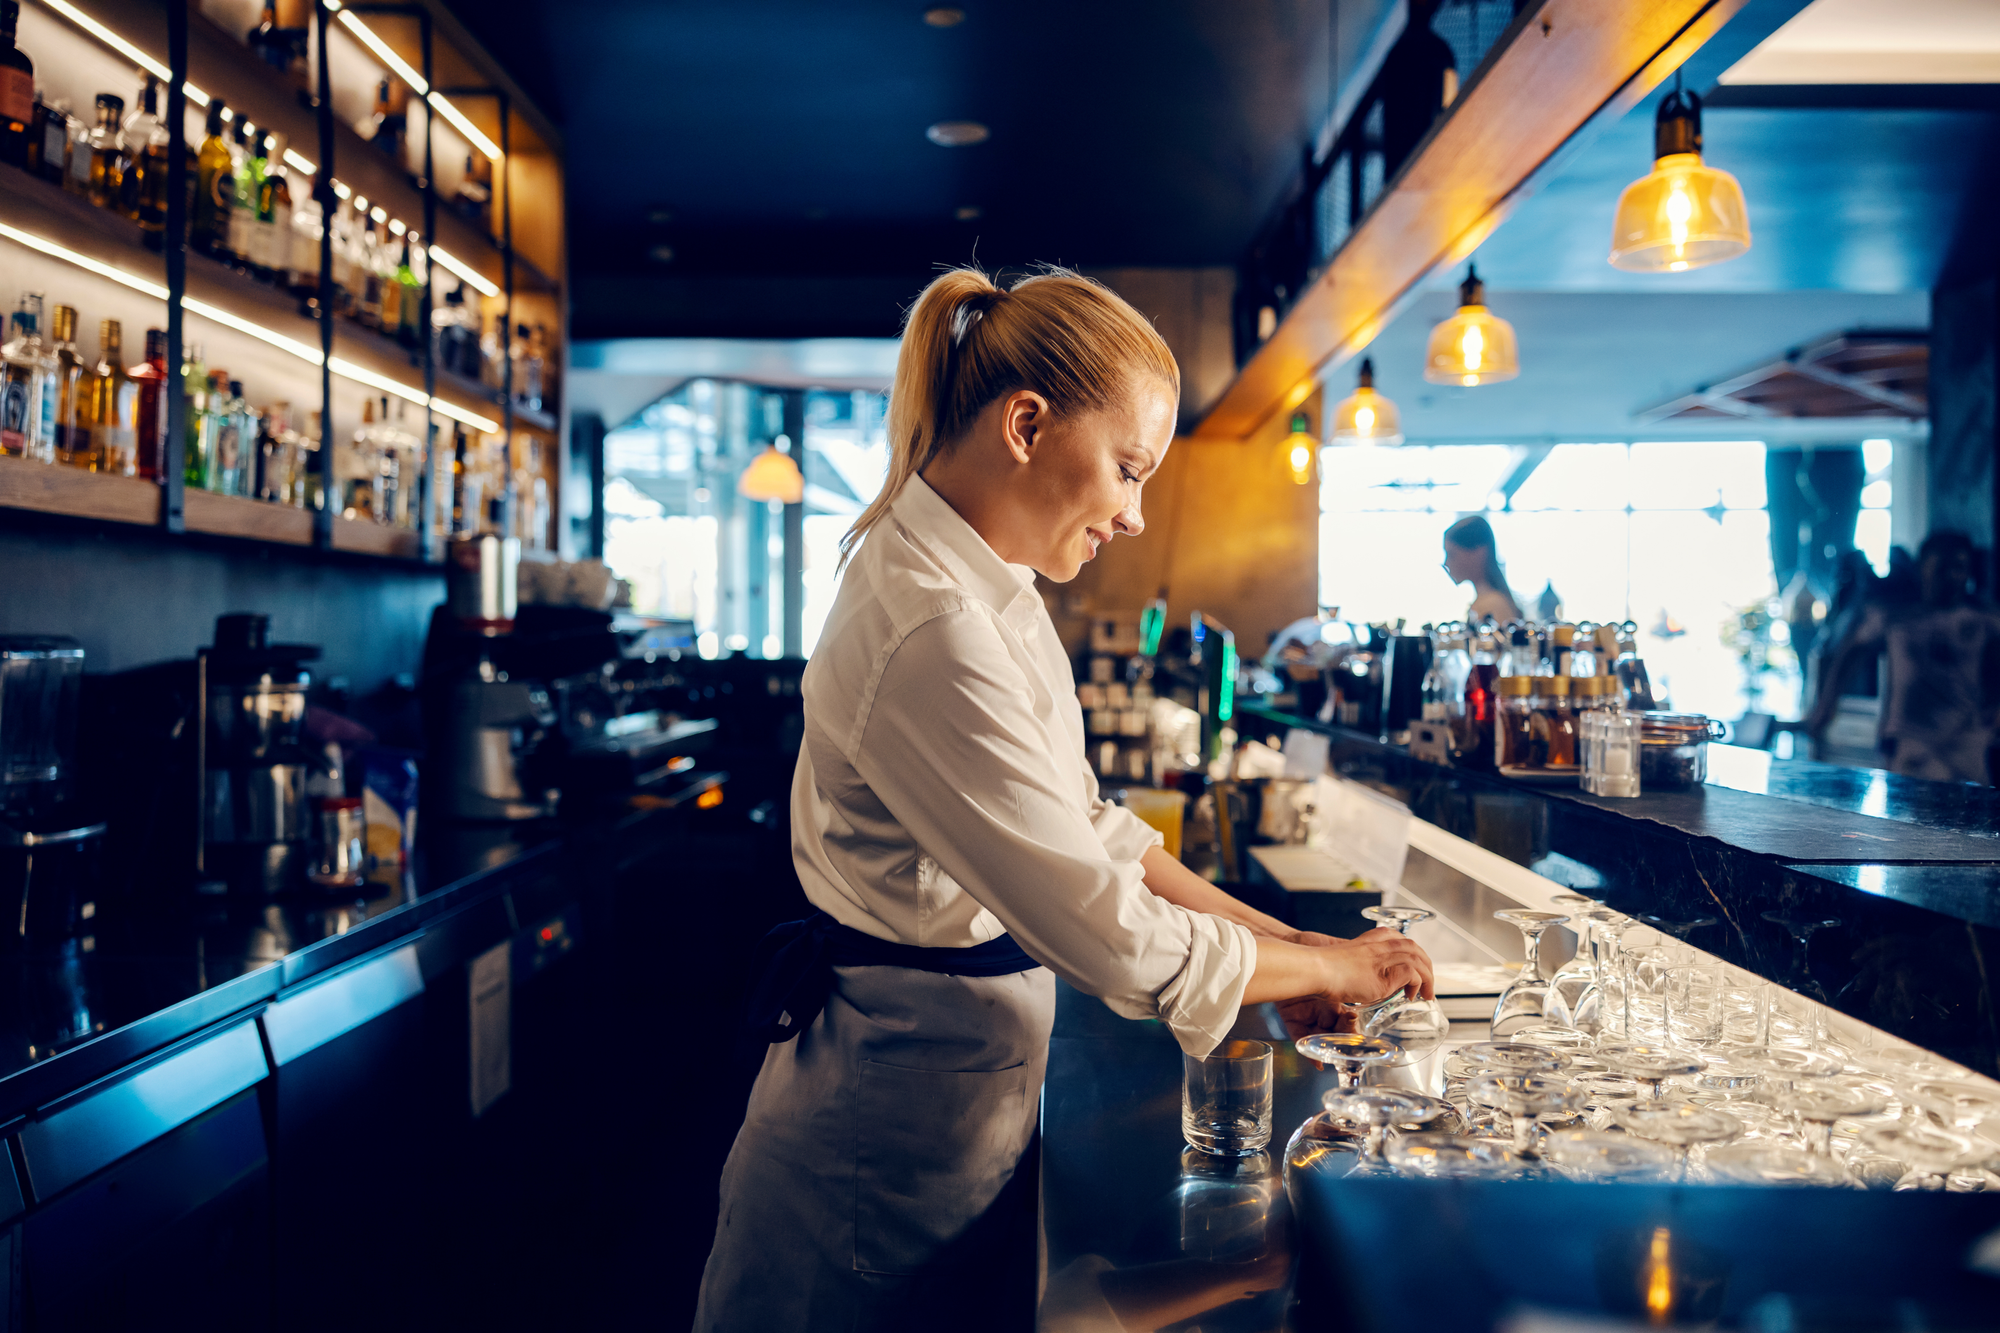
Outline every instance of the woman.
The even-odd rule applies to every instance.
[[[1497,554],[1495,538],[1489,522],[1480,515],[1470,515],[1455,522],[1443,533],[1444,570],[1455,584],[1470,583],[1475,596],[1468,612],[1468,620],[1492,619],[1503,624],[1526,619],[1507,582]]]
[[[1185,870],[1134,815],[1100,800],[1085,757],[1073,676],[1032,578],[1067,581],[1114,536],[1142,531],[1140,494],[1173,439],[1179,372],[1167,347],[1141,316],[1098,284],[1056,269],[1001,289],[975,269],[948,271],[926,288],[907,318],[889,409],[890,478],[847,536],[851,563],[803,681],[806,727],[791,803],[795,864],[818,916],[791,929],[759,988],[759,1014],[771,1042],[723,1176],[720,1215],[697,1314],[697,1330],[963,1328],[1021,1321],[1002,1293],[1032,1288],[1032,1241],[1009,1272],[1020,1213],[997,1206],[1031,1140],[1059,976],[1128,1017],[1160,1019],[1188,1053],[1207,1054],[1247,1003],[1288,1000],[1309,1027],[1330,1025],[1334,1004],[1371,1001],[1402,987],[1430,994],[1430,962],[1413,943],[1380,929],[1349,942],[1296,934]],[[1026,1173],[1006,1198],[1033,1200]]]

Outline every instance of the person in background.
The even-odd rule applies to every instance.
[[[1468,620],[1489,618],[1502,623],[1525,619],[1524,615],[1507,582],[1497,554],[1495,536],[1489,523],[1483,516],[1471,515],[1454,522],[1443,535],[1444,560],[1443,568],[1454,583],[1471,583],[1474,596],[1468,612]]]
[[[1303,716],[1318,716],[1328,696],[1323,670],[1352,645],[1351,631],[1337,620],[1338,607],[1321,606],[1313,616],[1302,618],[1275,632],[1262,661],[1263,667],[1275,675],[1281,673],[1288,679],[1298,701],[1294,711]]]
[[[1855,663],[1886,651],[1888,659],[1879,736],[1891,771],[1908,776],[1950,781],[1991,782],[1986,754],[1996,737],[1996,700],[2000,700],[2000,613],[1974,597],[1975,547],[1964,533],[1946,530],[1932,533],[1921,546],[1916,563],[1919,598],[1915,603],[1869,602],[1829,651],[1806,727],[1816,739],[1823,736],[1837,708],[1841,685]]]

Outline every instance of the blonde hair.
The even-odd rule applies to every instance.
[[[842,539],[843,563],[867,532],[882,519],[911,478],[962,437],[985,407],[1013,391],[1029,389],[1044,395],[1056,413],[1107,407],[1137,373],[1155,375],[1178,399],[1180,370],[1165,342],[1147,320],[1119,296],[1097,282],[1066,269],[1050,266],[1003,289],[976,266],[947,270],[928,285],[907,313],[887,414],[891,461],[884,487]]]

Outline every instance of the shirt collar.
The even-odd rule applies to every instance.
[[[1034,574],[1028,567],[1006,563],[960,515],[919,476],[912,476],[889,509],[898,522],[955,580],[1000,612],[1033,586]]]

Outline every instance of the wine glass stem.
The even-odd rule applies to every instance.
[[[1649,1088],[1649,1100],[1656,1101],[1664,1101],[1664,1079],[1657,1077],[1644,1080]]]
[[[1364,1155],[1372,1160],[1381,1161],[1384,1157],[1388,1127],[1386,1123],[1369,1125],[1364,1144]]]
[[[1816,1157],[1831,1158],[1832,1154],[1831,1145],[1832,1121],[1806,1119],[1802,1125],[1802,1134],[1809,1152]]]
[[[1541,930],[1523,930],[1525,959],[1521,976],[1529,980],[1540,978],[1539,946]]]
[[[1525,1154],[1532,1150],[1534,1117],[1523,1112],[1509,1112],[1514,1149]]]
[[[1343,1061],[1337,1067],[1342,1088],[1351,1090],[1360,1088],[1363,1070],[1363,1066],[1358,1061]]]

